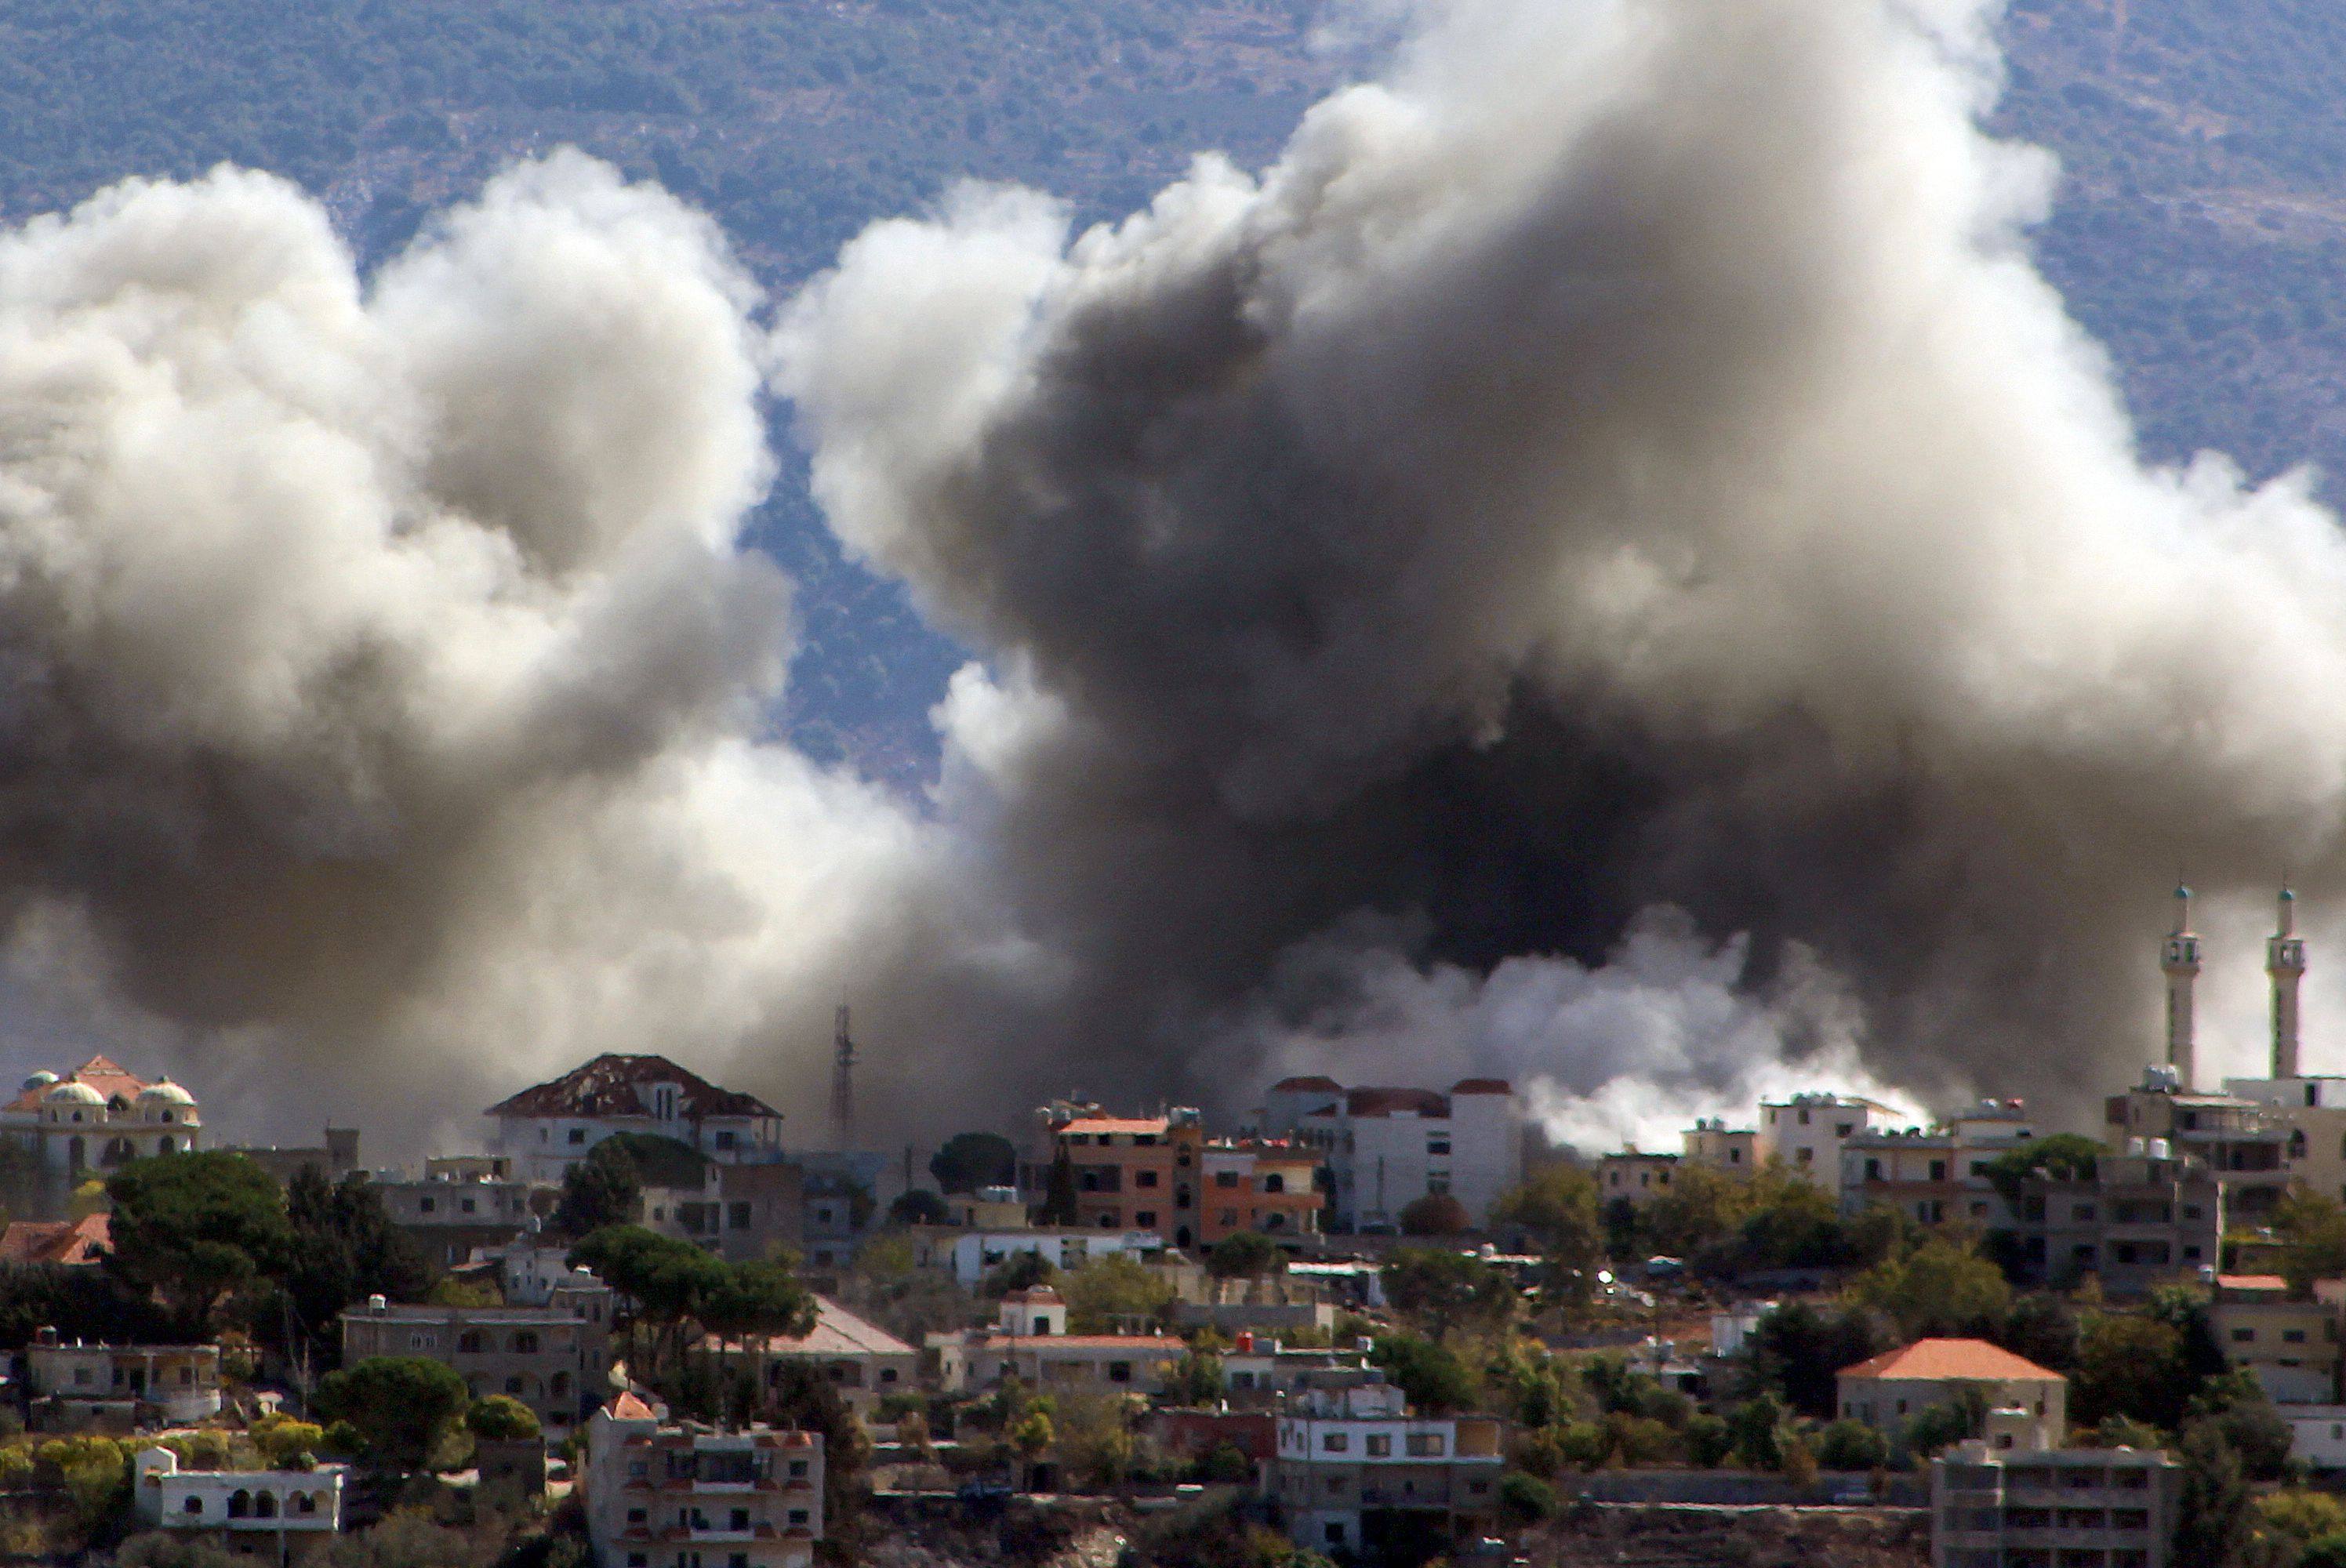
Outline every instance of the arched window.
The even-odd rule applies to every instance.
[[[462,1353],[481,1353],[484,1349],[484,1337],[481,1330],[474,1329],[463,1332],[458,1338],[457,1349]]]
[[[1285,1191],[1283,1174],[1271,1173],[1265,1176],[1263,1182],[1263,1191],[1268,1194],[1280,1194]]]
[[[170,1135],[164,1135],[158,1140],[158,1155],[167,1155],[176,1151],[176,1142]]]
[[[230,1496],[228,1506],[228,1516],[232,1519],[252,1517],[252,1494],[247,1490],[240,1489]]]
[[[309,1494],[295,1492],[290,1497],[291,1512],[302,1515],[313,1515],[317,1510],[317,1503],[314,1498]]]
[[[70,1166],[76,1170],[84,1166],[87,1162],[86,1142],[82,1136],[76,1135],[68,1143],[68,1157]],[[76,1113],[75,1119],[79,1121],[79,1116]]]
[[[278,1517],[278,1500],[273,1493],[264,1491],[257,1494],[255,1500],[255,1517],[266,1519]]]
[[[193,1515],[200,1515],[203,1511],[203,1501],[200,1495],[189,1495],[183,1502],[183,1512]]]
[[[521,1376],[510,1376],[505,1380],[504,1391],[509,1396],[521,1396],[525,1390],[525,1380]]]
[[[556,1372],[548,1381],[548,1392],[555,1396],[565,1396],[569,1390],[569,1380],[566,1372]]]
[[[512,1339],[512,1349],[515,1354],[536,1354],[539,1349],[539,1337],[535,1331],[518,1331],[514,1334]]]

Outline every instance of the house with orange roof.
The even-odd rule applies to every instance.
[[[100,1054],[63,1074],[43,1070],[26,1078],[17,1095],[0,1107],[0,1135],[34,1155],[50,1201],[61,1209],[63,1195],[83,1182],[136,1158],[197,1148],[202,1126],[199,1103],[190,1092],[164,1076],[145,1079]]]
[[[1035,1203],[1050,1206],[1055,1171],[1065,1186],[1073,1212],[1048,1214],[1053,1221],[1107,1232],[1151,1231],[1178,1249],[1199,1244],[1199,1171],[1204,1133],[1198,1111],[1178,1106],[1159,1116],[1107,1115],[1098,1105],[1061,1101],[1041,1111],[1043,1135],[1037,1157],[1024,1166],[1024,1181]]]
[[[2247,1370],[2276,1405],[2335,1405],[2341,1398],[2341,1301],[2335,1286],[2300,1295],[2279,1275],[2231,1274],[2215,1278],[2209,1327],[2233,1369]]]
[[[1838,1409],[1842,1419],[1859,1421],[1893,1439],[1902,1435],[1915,1418],[1929,1410],[1958,1402],[1969,1390],[1980,1396],[1987,1409],[2019,1410],[2030,1425],[2034,1446],[2058,1448],[2066,1434],[2066,1378],[1983,1339],[1928,1337],[1840,1370],[1836,1378]]]

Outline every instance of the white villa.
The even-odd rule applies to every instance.
[[[0,1107],[0,1137],[34,1150],[44,1176],[70,1185],[84,1179],[83,1173],[107,1171],[133,1158],[196,1149],[202,1133],[199,1105],[189,1090],[165,1077],[151,1081],[140,1078],[101,1054],[63,1075],[44,1070],[26,1078],[18,1095]]]

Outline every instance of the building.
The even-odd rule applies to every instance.
[[[1321,1157],[1315,1149],[1288,1140],[1211,1140],[1199,1152],[1201,1197],[1198,1216],[1198,1243],[1208,1247],[1232,1234],[1252,1230],[1280,1238],[1317,1235],[1328,1199],[1316,1186]]]
[[[372,1177],[368,1185],[382,1203],[390,1223],[416,1243],[426,1260],[444,1268],[466,1263],[476,1250],[501,1247],[526,1228],[533,1217],[530,1186],[510,1176],[508,1162],[462,1156],[429,1159],[420,1179],[395,1173]]]
[[[801,1166],[786,1159],[749,1164],[716,1160],[679,1148],[675,1159],[644,1165],[640,1219],[646,1227],[666,1236],[692,1242],[735,1262],[770,1258],[781,1249],[801,1250],[807,1204]]]
[[[26,1078],[17,1096],[0,1107],[0,1135],[31,1155],[46,1186],[47,1201],[57,1204],[70,1188],[137,1157],[198,1148],[203,1133],[199,1105],[190,1092],[167,1078],[143,1079],[100,1054],[62,1075],[44,1070]]]
[[[778,1235],[775,1244],[799,1250],[809,1268],[834,1269],[848,1266],[881,1214],[880,1190],[892,1167],[887,1155],[871,1151],[801,1150],[791,1157],[801,1180],[794,1234]],[[778,1230],[790,1228],[790,1222],[778,1215]]]
[[[2038,1441],[2038,1427],[2023,1410],[1999,1410],[1989,1413],[1986,1436],[1959,1443],[1931,1462],[1932,1568],[2170,1568],[2172,1541],[2179,1518],[2183,1468],[2161,1451],[2122,1448],[2063,1450]]]
[[[322,1129],[322,1141],[317,1145],[238,1145],[222,1151],[238,1155],[260,1166],[282,1186],[305,1171],[311,1171],[332,1185],[362,1168],[359,1155],[360,1129],[330,1127]]]
[[[1198,1112],[1184,1106],[1159,1116],[1119,1117],[1104,1115],[1097,1106],[1060,1102],[1042,1110],[1046,1146],[1021,1172],[1031,1197],[1046,1208],[1046,1217],[1102,1230],[1153,1232],[1170,1238],[1178,1248],[1197,1246],[1199,1229],[1198,1185],[1204,1139]],[[1073,1215],[1049,1213],[1054,1181],[1063,1179],[1072,1187]]]
[[[586,1287],[556,1286],[543,1307],[455,1307],[389,1303],[380,1295],[341,1314],[344,1364],[375,1356],[413,1357],[441,1361],[462,1376],[474,1398],[507,1394],[530,1407],[554,1441],[568,1436],[609,1391],[612,1292],[598,1281]]]
[[[1461,1079],[1446,1093],[1407,1087],[1343,1088],[1326,1077],[1284,1079],[1268,1090],[1259,1118],[1261,1135],[1295,1140],[1316,1149],[1331,1175],[1329,1219],[1336,1229],[1390,1233],[1398,1228],[1402,1211],[1420,1197],[1443,1193],[1456,1198],[1478,1226],[1494,1203],[1523,1180],[1523,1116],[1511,1085],[1502,1079]]]
[[[2218,1261],[2228,1216],[2225,1186],[2197,1158],[2178,1157],[2165,1139],[2133,1139],[2125,1153],[2100,1156],[2091,1174],[2071,1179],[2036,1172],[2023,1179],[2014,1228],[2023,1272],[2035,1283],[2066,1287],[2094,1274],[2106,1296],[2137,1298],[2157,1285],[2197,1277]]]
[[[882,1398],[915,1390],[919,1382],[920,1351],[826,1297],[818,1295],[816,1325],[803,1336],[756,1336],[717,1340],[713,1348],[736,1364],[752,1367],[759,1388],[770,1390],[780,1381],[785,1366],[808,1366],[826,1381],[859,1416],[871,1420]]]
[[[1988,1175],[1997,1158],[2034,1138],[2036,1131],[2021,1101],[1988,1099],[1926,1130],[1887,1128],[1859,1133],[1843,1142],[1840,1175],[1840,1203],[1844,1214],[1854,1215],[1877,1205],[1896,1207],[1924,1225],[1961,1221],[1989,1229],[2010,1229],[2015,1217]]]
[[[2105,1117],[2109,1143],[2131,1148],[2137,1139],[2165,1143],[2175,1154],[2198,1160],[2223,1186],[2227,1217],[2233,1225],[2250,1227],[2266,1224],[2287,1194],[2292,1179],[2288,1162],[2290,1130],[2253,1101],[2227,1095],[2198,1094],[2186,1090],[2173,1068],[2153,1065],[2137,1086],[2106,1101]]]
[[[1504,1424],[1489,1418],[1431,1418],[1415,1414],[1379,1369],[1342,1369],[1311,1374],[1277,1420],[1273,1458],[1267,1468],[1266,1487],[1291,1540],[1311,1550],[1365,1562],[1420,1562],[1449,1551],[1461,1538],[1479,1538],[1496,1518],[1498,1481],[1504,1463]]]
[[[950,1274],[958,1284],[971,1288],[1015,1256],[1033,1253],[1062,1269],[1076,1269],[1096,1257],[1123,1256],[1144,1261],[1164,1253],[1164,1237],[1153,1231],[1101,1232],[1075,1227],[1025,1226],[1016,1228],[972,1230],[936,1227],[915,1227],[906,1229],[917,1267]]]
[[[2346,1201],[2346,1077],[2304,1075],[2301,1067],[2299,991],[2306,967],[2306,942],[2295,932],[2294,894],[2285,887],[2279,895],[2276,931],[2267,942],[2267,969],[2270,981],[2270,1044],[2268,1077],[2226,1079],[2225,1095],[2257,1105],[2270,1121],[2287,1132],[2284,1156],[2291,1181],[2323,1196]]]
[[[2319,1472],[2346,1471],[2346,1404],[2296,1404],[2276,1410],[2292,1431],[2290,1456],[2304,1462],[2310,1470]]]
[[[1624,1203],[1638,1207],[1668,1193],[1682,1156],[1674,1154],[1645,1153],[1630,1148],[1600,1156],[1596,1178],[1600,1202],[1605,1204]]]
[[[1046,1286],[1011,1291],[1003,1298],[995,1328],[928,1336],[927,1348],[934,1360],[939,1387],[947,1393],[984,1391],[1014,1376],[1030,1389],[1047,1393],[1114,1392],[1153,1393],[1188,1350],[1181,1339],[1158,1334],[1069,1334],[1066,1303],[1056,1291]]]
[[[1770,1154],[1796,1176],[1837,1193],[1841,1173],[1843,1145],[1855,1136],[1886,1127],[1905,1118],[1892,1108],[1862,1097],[1825,1093],[1802,1093],[1780,1102],[1761,1102],[1760,1134]]]
[[[103,1431],[122,1433],[150,1428],[192,1424],[218,1415],[222,1408],[219,1347],[215,1344],[179,1346],[120,1346],[62,1339],[54,1329],[42,1329],[24,1352],[32,1425],[41,1431]]]
[[[1268,1409],[1281,1405],[1306,1388],[1308,1380],[1326,1372],[1365,1370],[1368,1365],[1361,1351],[1286,1347],[1280,1339],[1241,1331],[1223,1358],[1227,1403],[1239,1409]]]
[[[2218,1275],[2209,1309],[2211,1329],[2233,1368],[2247,1369],[2275,1405],[2335,1405],[2341,1400],[2341,1375],[2340,1307],[2333,1301],[2292,1298],[2285,1278],[2270,1275]]]
[[[133,1510],[145,1525],[180,1536],[204,1537],[233,1556],[262,1559],[282,1564],[304,1563],[322,1551],[341,1529],[345,1467],[330,1464],[305,1471],[181,1471],[172,1451],[158,1446],[141,1451],[136,1458]]]
[[[604,1138],[622,1132],[653,1135],[678,1141],[718,1161],[756,1163],[781,1159],[781,1114],[751,1095],[723,1089],[662,1056],[606,1054],[555,1080],[525,1089],[487,1109],[490,1150],[513,1161],[515,1173],[528,1183],[555,1184]]]
[[[1893,1440],[1902,1437],[1914,1418],[1930,1409],[1956,1402],[1967,1390],[1978,1391],[1991,1408],[2023,1410],[2042,1446],[2056,1446],[2066,1437],[2066,1377],[1981,1339],[1923,1339],[1843,1369],[1836,1375],[1837,1406],[1841,1418],[1861,1422]]]
[[[110,1217],[103,1211],[75,1220],[40,1221],[10,1221],[0,1234],[0,1264],[19,1266],[91,1267],[102,1261],[110,1241]]]
[[[1720,1118],[1702,1118],[1682,1135],[1683,1144],[1682,1157],[1688,1164],[1708,1166],[1734,1175],[1756,1171],[1767,1163],[1770,1149],[1757,1128],[1732,1129]]]
[[[572,1267],[567,1261],[569,1245],[546,1245],[541,1240],[534,1221],[525,1231],[498,1247],[476,1253],[474,1262],[495,1264],[505,1302],[513,1306],[545,1306],[558,1288],[590,1288],[597,1283],[589,1270]]]
[[[584,1505],[595,1568],[811,1568],[815,1543],[824,1538],[824,1451],[820,1434],[757,1425],[729,1431],[666,1420],[666,1411],[626,1392],[596,1412],[587,1423]]]

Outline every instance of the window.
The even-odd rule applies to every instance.
[[[1329,1432],[1322,1435],[1322,1451],[1326,1452],[1345,1452],[1349,1447],[1349,1435],[1342,1432]]]
[[[193,1515],[203,1512],[203,1503],[200,1496],[191,1496],[186,1499],[183,1504],[183,1512]]]
[[[1226,1227],[1235,1227],[1239,1222],[1239,1217],[1236,1210],[1225,1209],[1219,1212],[1218,1223]]]
[[[2303,1344],[2308,1338],[2304,1329],[2288,1329],[2283,1331],[2282,1337],[2285,1343]]]
[[[1417,1433],[1407,1436],[1405,1446],[1407,1454],[1412,1457],[1439,1457],[1446,1452],[1446,1439],[1439,1433]]]
[[[461,1211],[465,1214],[474,1214],[477,1210],[476,1201],[473,1198],[467,1197],[461,1200]]]
[[[714,1145],[718,1149],[729,1150],[736,1147],[736,1134],[729,1130],[719,1130],[714,1134]]]
[[[793,1509],[789,1511],[788,1522],[792,1525],[807,1525],[810,1520],[810,1511],[803,1509]]]
[[[584,1128],[573,1127],[567,1132],[567,1143],[573,1145],[583,1145],[586,1141],[586,1132]]]
[[[1108,1380],[1114,1383],[1124,1384],[1130,1383],[1132,1377],[1132,1367],[1129,1361],[1110,1361],[1107,1370]]]
[[[1158,1185],[1158,1173],[1150,1170],[1142,1170],[1136,1173],[1135,1186],[1142,1188],[1154,1188]]]
[[[480,1330],[473,1329],[460,1333],[456,1347],[459,1353],[477,1354],[484,1350],[484,1336]]]
[[[638,1507],[627,1510],[626,1517],[629,1524],[641,1524],[646,1522],[648,1515],[646,1509]]]
[[[1854,1129],[1854,1125],[1850,1123],[1836,1124],[1835,1132],[1836,1136],[1841,1138],[1847,1138],[1853,1135]]]
[[[421,1197],[419,1204],[420,1213],[430,1214],[436,1212],[436,1200],[429,1196]]]
[[[2230,1332],[2229,1338],[2234,1343],[2252,1343],[2256,1337],[2254,1328],[2235,1328]]]
[[[516,1354],[536,1354],[540,1348],[539,1336],[534,1331],[516,1331],[512,1337],[512,1351]]]
[[[729,1529],[734,1532],[746,1531],[750,1525],[749,1511],[742,1508],[730,1509],[729,1519]]]
[[[1947,1162],[1942,1160],[1930,1161],[1930,1179],[1935,1182],[1946,1179]]]
[[[1451,1155],[1451,1143],[1447,1135],[1429,1135],[1427,1149],[1429,1156],[1445,1156]]]
[[[525,1380],[517,1374],[505,1379],[504,1392],[508,1395],[518,1397],[525,1392]]]
[[[1798,1149],[1796,1155],[1796,1165],[1808,1166],[1814,1164],[1814,1149],[1803,1146]]]
[[[1143,1227],[1154,1227],[1158,1221],[1158,1216],[1154,1210],[1141,1210],[1135,1215],[1135,1223]]]
[[[752,1222],[752,1204],[747,1201],[733,1201],[729,1206],[729,1224],[732,1229],[744,1229],[750,1227]]]
[[[1385,1434],[1372,1434],[1365,1438],[1365,1451],[1368,1455],[1377,1457],[1389,1456],[1392,1451],[1391,1437]]]
[[[1218,1187],[1226,1188],[1233,1188],[1239,1186],[1239,1178],[1237,1173],[1229,1171],[1221,1171],[1215,1174],[1215,1183]]]

